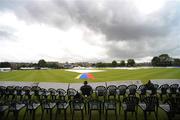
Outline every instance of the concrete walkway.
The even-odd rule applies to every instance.
[[[180,87],[180,79],[153,79],[150,81],[154,84],[163,85],[161,84],[166,84],[170,85],[175,84],[179,84]]]
[[[52,88],[56,89],[61,88],[65,90],[67,90],[69,88],[73,88],[77,90],[78,91],[81,89],[79,88],[83,85],[83,81],[82,83],[64,83],[48,82],[41,82],[37,83],[33,82],[22,82],[6,81],[0,81],[0,86],[28,86],[32,87],[33,86],[39,86],[39,87],[47,89]],[[94,90],[97,86],[104,86],[106,87],[110,85],[116,85],[114,86],[124,85],[128,85],[126,86],[133,84],[137,85],[138,87],[143,83],[139,80],[123,80],[125,81],[120,80],[122,81],[118,81],[102,82],[93,82],[88,84],[91,85]],[[180,86],[180,79],[162,79],[164,80],[160,79],[153,79],[152,81],[151,79],[152,83],[161,85],[164,84],[170,84],[168,85],[175,84],[179,84]]]
[[[80,87],[83,85],[83,81],[82,83],[64,83],[48,82],[41,82],[37,83],[31,82],[22,82],[6,81],[0,81],[0,86],[23,86],[21,87],[26,86],[31,86],[29,87],[35,86],[39,86],[39,87],[47,89],[52,88],[56,89],[61,88],[67,90],[69,88],[73,88],[79,91]],[[140,80],[126,80],[122,81],[118,81],[104,82],[93,82],[88,84],[91,85],[94,90],[97,86],[104,86],[106,87],[110,85],[114,85],[118,86],[123,84],[126,85],[134,84],[138,86],[142,84]]]

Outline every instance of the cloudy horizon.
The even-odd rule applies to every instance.
[[[155,56],[166,53],[175,58],[180,58],[180,1],[178,0],[131,0],[93,0],[89,1],[85,0],[0,0],[0,62],[6,61],[15,62],[36,62],[40,59],[45,59],[46,61],[71,62],[95,62],[102,61],[125,60],[132,58],[139,62],[148,62]]]

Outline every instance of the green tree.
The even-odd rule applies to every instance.
[[[40,59],[42,60],[39,60],[38,65],[38,67],[47,67],[47,64],[45,60],[44,59]]]
[[[124,60],[121,60],[119,66],[124,67],[126,64]]]
[[[58,69],[59,67],[60,66],[56,63],[47,63],[47,66],[50,68]]]
[[[168,54],[162,54],[160,55],[158,56],[160,57],[153,57],[153,59],[151,61],[152,65],[155,66],[171,66],[173,63],[174,65],[173,60]]]
[[[173,60],[173,66],[180,66],[180,59],[176,58]]]
[[[160,64],[160,58],[156,56],[157,57],[153,57],[152,61],[151,59],[151,64],[154,66],[159,66]]]
[[[117,67],[118,64],[117,63],[114,59],[112,62],[112,67]]]
[[[101,62],[98,62],[96,65],[96,67],[106,67],[106,64]]]
[[[172,61],[171,57],[167,54],[161,54],[159,57],[160,61],[160,65],[163,66],[171,66],[172,65]]]
[[[127,66],[135,66],[135,60],[133,59],[128,59],[127,62]]]
[[[0,67],[4,68],[9,67],[11,67],[11,64],[8,62],[1,62],[0,65]]]

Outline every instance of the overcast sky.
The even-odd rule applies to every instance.
[[[163,53],[166,53],[173,57],[180,57],[180,0],[0,0],[0,62],[4,61],[19,62],[36,62],[40,59],[45,59],[46,61],[71,62],[78,62],[86,61],[90,62],[119,60],[133,58],[139,62],[151,60],[153,56],[157,56]]]

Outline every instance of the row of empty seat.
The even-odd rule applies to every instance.
[[[58,89],[51,88],[47,89],[36,86],[31,87],[27,86],[19,87],[21,86],[0,86],[0,109],[1,117],[4,119],[8,118],[8,113],[13,112],[15,116],[15,119],[18,119],[18,114],[21,109],[26,108],[26,112],[24,114],[24,119],[30,113],[33,119],[35,119],[35,112],[37,108],[41,106],[42,114],[41,119],[45,118],[44,117],[44,111],[49,111],[50,115],[50,119],[52,119],[52,110],[56,107],[56,119],[59,111],[64,110],[64,116],[67,120],[66,112],[69,107],[72,114],[72,118],[73,120],[75,111],[81,111],[82,115],[82,119],[84,118],[83,114],[84,110],[89,113],[89,119],[91,119],[91,111],[96,110],[99,112],[99,116],[100,120],[103,112],[105,112],[105,119],[107,119],[108,111],[111,110],[115,111],[116,118],[117,120],[117,111],[121,112],[121,108],[123,108],[124,114],[124,118],[127,119],[127,112],[135,112],[136,117],[137,119],[137,111],[138,105],[144,112],[144,119],[147,119],[147,112],[154,112],[157,119],[158,117],[158,106],[163,110],[168,113],[168,117],[170,120],[175,113],[179,114],[178,111],[180,111],[179,106],[180,102],[179,101],[179,93],[180,89],[178,84],[171,84],[173,85],[164,84],[160,86],[158,84],[154,84],[155,90],[147,90],[146,85],[142,85],[138,86],[133,84],[128,86],[124,85],[114,86],[116,85],[102,86],[97,86],[93,91],[91,96],[87,97],[83,95],[83,100],[74,100],[74,96],[79,92],[73,88],[69,88],[66,90],[60,88]],[[6,117],[4,114],[7,112]],[[119,109],[117,108],[119,104]],[[165,96],[163,99],[163,95]]]

